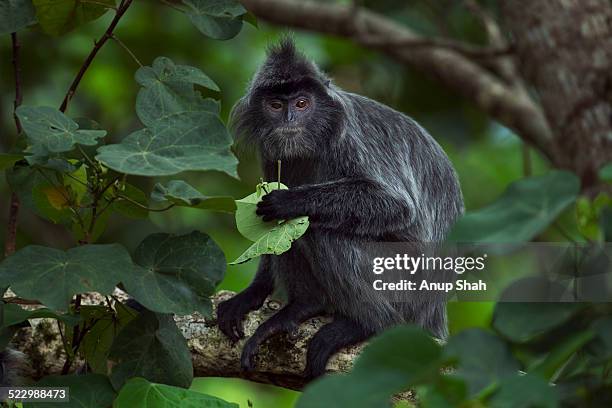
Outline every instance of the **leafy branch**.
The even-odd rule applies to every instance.
[[[113,32],[118,23],[132,3],[132,0],[122,0],[120,4],[117,8],[115,16],[103,35],[99,40],[94,42],[94,46],[78,72],[64,98],[60,107],[60,112],[65,112],[71,99],[75,95],[76,90],[89,67],[100,50],[107,41],[113,36]]]

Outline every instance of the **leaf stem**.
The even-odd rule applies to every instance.
[[[94,170],[97,168],[97,163],[94,162],[87,154],[82,148],[79,144],[76,144],[77,148],[86,161],[92,166]]]
[[[122,1],[116,11],[116,14],[100,40],[94,42],[94,46],[79,70],[64,98],[60,107],[60,112],[65,112],[81,81],[92,62],[102,47],[110,37],[112,39],[113,32],[122,16],[123,16],[131,4],[133,0],[122,0]]]
[[[168,210],[174,207],[177,204],[173,203],[171,204],[166,207],[157,209],[153,208],[151,208],[136,201],[126,196],[119,194],[118,193],[117,198],[125,200],[138,207],[152,212],[163,212]]]
[[[108,9],[118,10],[116,6],[100,2],[93,0],[79,0],[82,2],[80,3],[85,3],[102,6]]]
[[[140,61],[128,46],[119,39],[115,34],[111,34],[111,38],[125,50],[137,64],[141,67],[143,67],[143,65]]]
[[[277,189],[279,189],[282,187],[280,186],[281,180],[281,160],[277,160]]]

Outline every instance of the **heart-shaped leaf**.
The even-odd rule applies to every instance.
[[[565,171],[553,171],[547,175],[525,178],[511,184],[498,200],[487,207],[475,211],[469,212],[456,223],[449,238],[456,242],[483,242],[496,243],[529,241],[553,222],[559,214],[576,200],[580,187],[579,179],[573,173]]]
[[[10,34],[11,33],[16,32],[25,27],[32,24],[36,21],[34,8],[31,0],[3,0],[0,4],[0,35]]]
[[[126,290],[141,304],[151,310],[164,313],[188,314],[197,311],[204,315],[210,315],[212,308],[209,298],[214,292],[216,286],[223,278],[226,267],[226,261],[223,252],[208,235],[195,231],[189,234],[178,236],[161,233],[151,235],[144,239],[135,251],[134,258],[135,262],[142,267],[136,272],[122,280]]]
[[[229,149],[232,143],[231,139],[225,127],[217,116],[208,112],[189,112],[169,116],[155,121],[147,128],[135,132],[125,138],[121,143],[103,146],[98,149],[99,153],[96,158],[110,168],[122,173],[146,176],[156,176],[171,175],[190,170],[216,170],[223,171],[232,176],[237,176],[236,169],[237,161]]]
[[[121,390],[114,404],[114,408],[166,408],[189,407],[212,408],[239,408],[238,404],[230,403],[222,400],[218,398],[187,389],[160,384],[152,383],[142,378],[136,378],[128,380]]]
[[[242,25],[242,21],[241,17],[247,12],[238,0],[218,0],[214,1],[204,0],[183,0],[183,3],[189,8],[186,12],[191,21],[198,30],[205,35],[215,39],[224,40],[232,38],[240,32]]]
[[[95,145],[98,139],[106,135],[106,131],[102,130],[84,130],[80,129],[77,123],[55,108],[47,107],[36,107],[20,106],[16,112],[20,120],[29,142],[30,146],[27,151],[37,156],[46,156],[53,153],[66,152],[72,150],[76,144],[89,145]]]
[[[145,310],[136,318],[130,322],[118,335],[114,342],[108,358],[115,363],[111,376],[111,381],[115,389],[120,389],[127,379],[134,377],[143,377],[150,381],[183,387],[189,387],[193,379],[193,371],[191,355],[184,338],[174,322],[172,315],[166,314],[158,314]]]
[[[169,201],[179,206],[185,206],[216,211],[233,212],[237,209],[233,197],[208,197],[202,194],[196,189],[184,181],[180,180],[173,180],[168,182],[165,186],[160,183],[156,184],[151,194],[151,199],[160,202]]]
[[[171,60],[165,57],[157,57],[151,66],[141,67],[136,73],[135,77],[138,83],[143,87],[138,93],[136,105],[136,111],[141,121],[147,126],[151,125],[157,120],[173,114],[205,111],[218,115],[219,108],[218,103],[211,99],[204,99],[199,93],[194,90],[194,85],[199,85],[219,92],[218,86],[200,70],[190,66],[174,64]]]
[[[135,266],[126,250],[118,244],[109,245],[84,245],[73,248],[66,251],[35,245],[25,247],[3,261],[0,265],[0,287],[9,286],[17,295],[29,299],[35,299],[55,310],[67,310],[72,296],[78,293],[95,291],[109,296],[123,277],[133,275]]]
[[[36,15],[41,28],[47,33],[53,35],[60,35],[66,33],[83,24],[96,19],[100,17],[110,9],[115,7],[115,0],[98,0],[94,1],[82,0],[32,0],[36,10]]]
[[[521,367],[512,355],[506,344],[496,336],[479,329],[469,329],[461,332],[450,339],[444,350],[445,354],[449,357],[458,359],[458,367],[455,374],[466,381],[471,395],[475,395],[491,383],[497,382],[503,378],[516,375]],[[478,350],[477,354],[473,350]]]
[[[81,320],[79,316],[70,314],[59,314],[47,308],[42,308],[34,310],[27,310],[16,304],[4,304],[2,310],[3,315],[1,321],[3,327],[13,326],[24,322],[30,319],[44,318],[48,318],[60,320],[69,326],[76,326]]]

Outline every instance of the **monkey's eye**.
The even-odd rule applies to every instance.
[[[281,101],[277,100],[274,100],[269,102],[269,106],[271,110],[276,111],[280,111],[283,107],[283,105]]]
[[[295,106],[298,110],[302,110],[306,109],[309,105],[310,103],[308,99],[301,97],[303,98],[298,98],[296,102],[295,101]]]

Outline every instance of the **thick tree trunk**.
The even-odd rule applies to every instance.
[[[554,140],[552,156],[555,165],[572,170],[581,176],[585,189],[595,184],[598,168],[612,160],[612,3],[608,0],[503,0],[501,9],[504,22],[513,38],[522,75],[535,89],[553,132]]]

